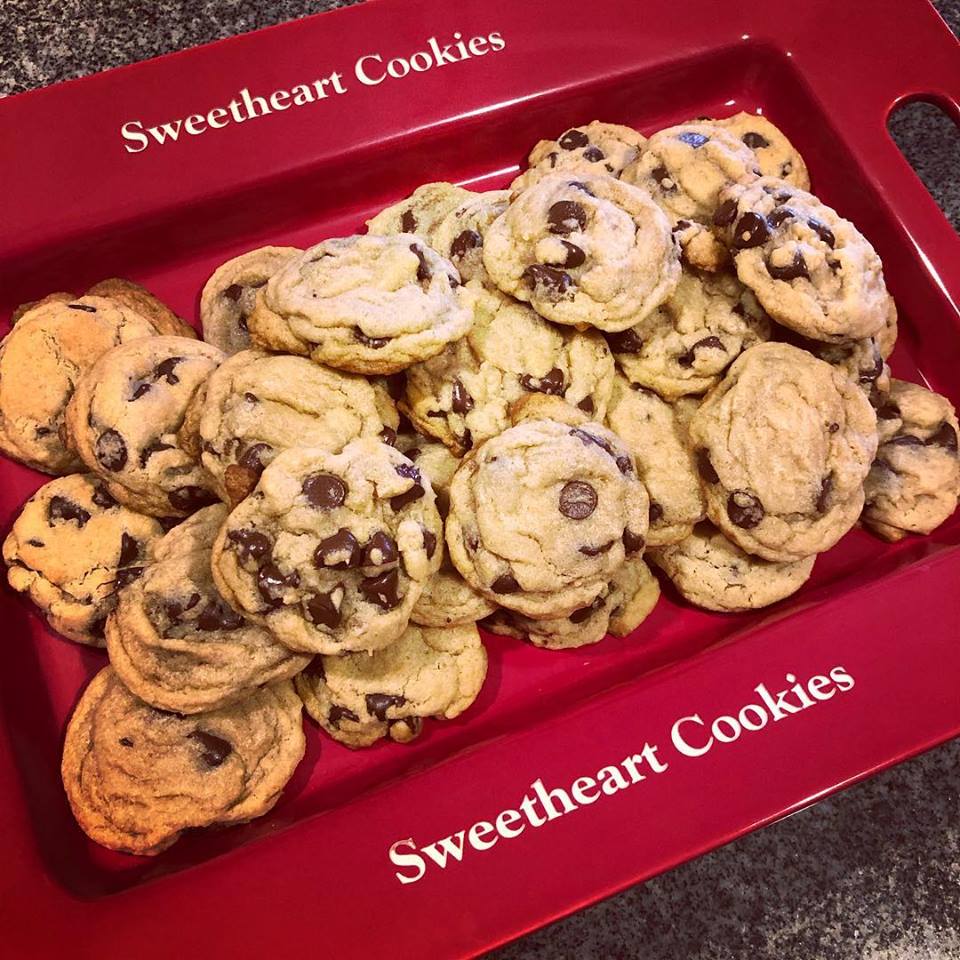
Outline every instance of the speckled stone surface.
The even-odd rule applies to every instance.
[[[960,960],[960,741],[954,741],[788,819],[546,928],[490,955],[494,960],[552,960],[556,958],[673,960]],[[16,92],[346,4],[343,0],[276,0],[267,4],[236,0],[0,0],[0,95]],[[896,139],[955,226],[960,228],[960,132],[935,108],[918,103],[899,112],[889,124]],[[960,0],[944,0],[935,4],[956,32],[960,27]]]

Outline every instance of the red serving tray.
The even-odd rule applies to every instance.
[[[311,950],[339,957],[456,957],[474,954],[684,861],[960,732],[960,516],[929,537],[887,546],[857,529],[818,561],[813,580],[793,599],[755,614],[715,616],[681,605],[669,591],[635,637],[559,654],[490,636],[490,676],[477,704],[459,721],[429,724],[418,742],[353,753],[310,730],[307,757],[272,814],[247,826],[192,835],[155,860],[113,855],[88,842],[71,818],[58,775],[63,729],[80,690],[106,657],[54,637],[20,597],[1,593],[7,657],[0,675],[0,915],[5,956],[284,956]],[[360,229],[365,218],[426,180],[451,179],[482,188],[505,185],[535,140],[597,117],[650,130],[697,115],[761,109],[785,129],[807,159],[817,193],[855,221],[879,249],[903,319],[893,368],[960,401],[960,242],[887,133],[886,117],[904,99],[929,98],[960,120],[960,60],[957,43],[924,0],[791,4],[594,0],[587,6],[559,0],[460,2],[382,0],[0,101],[0,316],[18,302],[119,274],[145,284],[185,316],[196,317],[199,290],[215,265],[265,241],[303,245]],[[560,788],[643,750],[648,743],[667,768],[615,794],[426,874],[416,884],[400,884],[386,853],[394,842],[413,837],[420,846],[517,807],[535,780]],[[757,684],[778,691],[840,666],[855,679],[854,688],[692,759],[671,746],[670,725],[695,713],[708,722],[758,700]],[[261,95],[330,74],[340,71],[348,93],[129,155],[118,128],[133,118],[148,126],[227,104],[244,86]],[[406,56],[457,31],[466,38],[500,32],[503,51],[369,86],[356,82],[351,67],[360,55]],[[4,461],[0,513],[5,525],[43,477]]]

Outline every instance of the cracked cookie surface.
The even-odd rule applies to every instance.
[[[309,663],[309,656],[295,654],[260,627],[246,621],[217,593],[210,567],[212,545],[229,511],[225,505],[213,505],[198,512],[168,533],[157,549],[157,559],[137,582],[124,590],[107,623],[106,636],[111,665],[128,688],[141,699],[159,709],[188,714],[215,709],[243,699],[265,683],[292,678]]]
[[[328,735],[354,749],[368,746],[383,738],[406,743],[420,734],[425,718],[453,719],[465,711],[477,698],[486,676],[487,655],[476,627],[471,624],[434,629],[411,624],[393,644],[370,655],[364,653],[317,657],[310,667],[296,679],[296,686],[308,712]]]
[[[86,465],[104,480],[111,494],[129,507],[157,516],[186,516],[215,499],[208,474],[178,436],[192,398],[225,356],[216,346],[181,337],[152,337],[113,348],[88,369],[78,384],[65,414],[69,441]]]
[[[279,454],[263,473],[255,491],[230,514],[214,546],[213,570],[218,589],[234,608],[266,628],[293,650],[329,654],[376,650],[393,642],[403,632],[426,579],[440,566],[442,528],[430,482],[405,455],[376,439],[351,441],[339,454],[316,448],[294,448]]]
[[[118,593],[142,575],[164,530],[156,519],[135,512],[119,504],[96,476],[78,473],[47,482],[25,503],[2,547],[9,584],[19,592],[25,592],[40,609],[53,629],[72,640],[95,646],[104,646],[104,622],[116,604]]]
[[[233,706],[187,717],[149,707],[128,691],[111,667],[103,668],[88,685],[75,709],[67,729],[61,768],[63,782],[74,816],[86,834],[102,846],[128,853],[154,855],[172,845],[186,828],[245,822],[270,811],[303,755],[306,746],[301,721],[302,705],[289,680],[265,686]]]

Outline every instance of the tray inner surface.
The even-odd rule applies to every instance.
[[[507,185],[535,141],[596,118],[632,124],[645,133],[699,115],[725,116],[738,110],[761,110],[785,130],[807,159],[815,192],[857,223],[879,250],[900,309],[900,337],[892,364],[895,376],[926,382],[958,403],[959,336],[949,317],[936,314],[934,282],[898,232],[893,214],[871,186],[863,168],[870,159],[853,157],[828,117],[822,116],[790,61],[771,47],[746,43],[706,57],[512,105],[372,146],[333,166],[313,169],[285,181],[268,180],[243,196],[225,192],[201,206],[174,208],[155,221],[126,224],[105,235],[74,237],[57,248],[37,251],[27,261],[0,265],[4,280],[0,317],[17,303],[53,290],[80,289],[105,276],[126,275],[146,285],[182,315],[195,319],[200,288],[214,268],[229,257],[266,242],[307,246],[321,239],[362,230],[363,220],[425,181],[452,180],[483,190]],[[960,543],[960,517],[955,517],[932,536],[890,546],[857,529],[818,561],[811,582],[795,597],[768,610],[739,615],[713,615],[681,605],[667,586],[659,606],[634,637],[567,652],[544,652],[506,638],[487,636],[491,672],[478,702],[458,721],[428,724],[421,738],[409,747],[383,744],[355,753],[327,739],[309,722],[307,756],[272,814],[246,826],[188,836],[158,858],[147,860],[112,854],[87,841],[73,821],[58,778],[63,726],[84,684],[106,661],[105,655],[52,636],[26,602],[4,589],[0,602],[7,633],[5,669],[0,674],[0,699],[43,858],[52,877],[83,899],[104,896],[227,853],[239,845],[265,838],[355,797],[497,737],[550,720],[579,702],[750,631],[788,615],[795,618],[797,643],[803,642],[803,610],[817,603],[844,603],[849,592]],[[39,475],[4,460],[0,507],[4,535],[20,503],[44,481]],[[526,771],[518,767],[518,789],[526,785]]]

